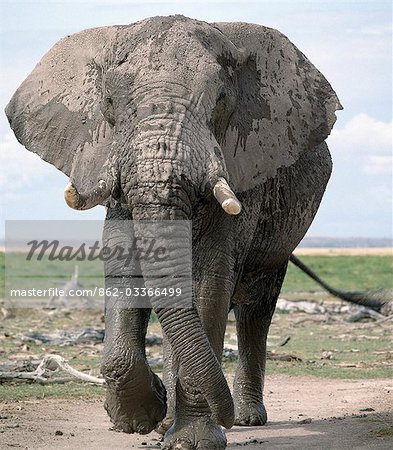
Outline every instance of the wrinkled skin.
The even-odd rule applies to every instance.
[[[331,158],[325,141],[334,123],[339,101],[328,82],[282,33],[257,25],[234,23],[209,24],[179,16],[151,18],[131,25],[92,29],[64,38],[48,53],[14,95],[5,112],[19,141],[68,175],[75,190],[65,196],[69,205],[82,210],[100,203],[108,207],[103,240],[110,246],[132,239],[116,222],[134,219],[136,236],[144,237],[143,220],[192,220],[192,254],[193,308],[160,308],[158,299],[151,299],[165,336],[164,385],[147,365],[144,340],[150,309],[125,307],[130,298],[106,299],[106,338],[102,369],[108,385],[105,406],[116,429],[131,433],[148,433],[156,427],[165,435],[166,448],[225,449],[226,442],[221,426],[265,424],[267,417],[263,402],[266,338],[290,254],[305,234],[316,213],[331,172]],[[236,316],[239,347],[239,360],[232,397],[220,367],[227,314],[232,307]],[[224,178],[243,206],[240,215],[227,214],[211,193],[218,179]],[[140,266],[146,287],[159,287],[153,275],[161,272],[160,263],[143,261]],[[109,276],[117,262],[109,260],[106,265],[107,287],[127,284],[127,272],[122,279]],[[174,250],[171,262],[173,274],[183,270],[181,249]],[[165,243],[166,233],[158,231],[159,238]]]

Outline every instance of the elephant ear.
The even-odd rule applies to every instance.
[[[311,151],[327,138],[336,120],[335,111],[342,108],[336,94],[326,79],[296,47],[283,35],[278,31],[258,25],[242,23],[216,23],[215,26],[238,48],[244,60],[234,66],[230,59],[221,58],[220,62],[224,69],[227,63],[229,73],[235,80],[238,94],[236,107],[230,119],[228,128],[220,143],[223,151],[232,186],[239,192],[249,189],[275,176],[280,168],[294,165],[302,152]]]
[[[45,55],[32,72],[17,90],[6,108],[6,113],[12,128],[19,142],[29,150],[35,153],[70,177],[74,185],[83,191],[90,189],[95,185],[104,168],[110,165],[108,161],[113,132],[100,110],[100,106],[103,94],[101,80],[102,64],[106,45],[115,38],[116,27],[107,27],[88,30],[63,38]]]

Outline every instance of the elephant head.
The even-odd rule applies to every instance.
[[[119,203],[130,211],[134,221],[178,219],[191,220],[198,203],[214,195],[223,207],[222,213],[237,215],[241,210],[241,194],[275,176],[279,168],[292,166],[303,152],[310,152],[327,137],[335,121],[335,111],[341,107],[336,95],[325,78],[289,40],[278,31],[261,26],[241,23],[223,23],[211,24],[178,16],[150,18],[128,26],[112,26],[87,30],[64,38],[49,51],[13,96],[6,110],[12,128],[21,144],[71,177],[65,193],[66,203],[79,210],[110,202]],[[157,308],[161,324],[181,362],[182,370],[195,378],[219,423],[229,427],[233,420],[233,410],[228,387],[204,334],[195,310],[187,310],[175,321],[169,310]],[[205,362],[203,370],[195,371],[195,360],[202,357]],[[142,268],[145,274],[161,268],[150,267],[147,261]]]

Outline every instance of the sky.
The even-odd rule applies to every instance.
[[[231,1],[143,0],[102,0],[36,1],[0,0],[0,197],[1,201],[0,224],[0,241],[4,235],[4,220],[56,220],[103,219],[105,212],[103,206],[84,212],[70,210],[63,201],[64,188],[68,181],[66,176],[18,144],[9,126],[3,110],[14,92],[40,59],[60,38],[87,28],[118,24],[127,24],[155,15],[181,14],[206,21],[240,21],[260,24],[278,29],[288,37],[328,79],[337,93],[345,109],[337,113],[338,119],[328,142],[334,165],[332,176],[317,216],[307,236],[392,238],[392,9],[390,0],[307,0]]]

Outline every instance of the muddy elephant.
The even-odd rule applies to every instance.
[[[151,308],[124,307],[108,296],[106,310],[106,337],[102,371],[107,383],[106,408],[116,429],[131,433],[148,433],[157,427],[164,434],[167,448],[223,449],[226,445],[224,429],[237,425],[262,425],[268,420],[262,398],[267,334],[290,255],[307,231],[317,211],[331,172],[331,158],[325,141],[333,126],[340,103],[328,81],[284,35],[274,29],[248,23],[207,23],[180,16],[150,18],[130,25],[94,28],[63,38],[49,51],[15,93],[6,110],[11,127],[22,144],[71,178],[64,195],[69,206],[81,210],[101,204],[107,207],[105,231],[108,245],[115,245],[118,239],[127,239],[127,232],[115,225],[122,221],[133,221],[134,235],[143,239],[145,222],[170,221],[192,225],[192,273],[191,304],[186,307],[164,306],[160,294],[149,298],[165,335],[165,364],[163,382],[152,372],[146,360],[144,341]],[[164,280],[177,284],[176,274],[185,270],[187,255],[172,245],[171,261],[140,261],[144,286],[155,290]],[[236,317],[239,358],[232,395],[220,366],[227,315],[232,308]],[[165,243],[168,232],[156,227],[157,239]],[[186,239],[187,229],[180,226],[176,239]],[[165,277],[156,276],[164,266],[169,270]],[[115,282],[125,285],[129,280],[125,275]],[[107,267],[107,286],[114,282],[108,274],[112,269]]]

